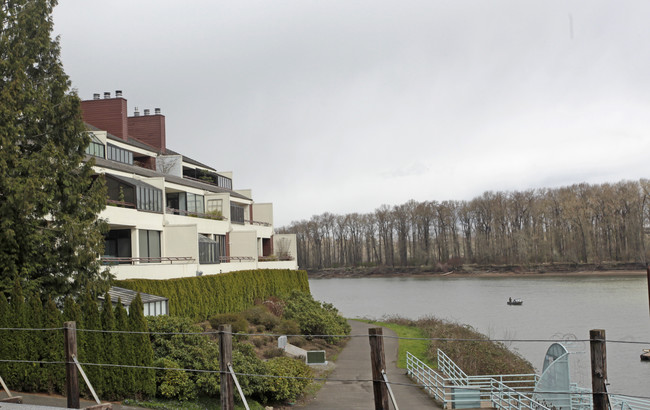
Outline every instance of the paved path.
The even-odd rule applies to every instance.
[[[351,338],[336,360],[336,367],[327,379],[329,379],[319,391],[315,399],[302,407],[312,410],[349,409],[374,409],[374,402],[372,382],[359,382],[347,380],[372,380],[372,374],[370,360],[370,348],[367,329],[375,326],[352,320],[348,320],[352,328],[351,335],[366,335],[366,337],[355,337]],[[405,374],[405,369],[397,369],[398,345],[398,340],[394,338],[384,338],[384,347],[388,382],[401,383],[408,385],[391,385],[398,406],[401,410],[408,409],[420,409],[441,408],[421,389],[412,385],[412,381]],[[384,336],[397,336],[394,332],[384,327],[383,332]]]

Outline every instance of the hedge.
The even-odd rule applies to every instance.
[[[238,271],[215,275],[202,276],[164,280],[132,279],[115,281],[114,285],[136,291],[165,297],[169,299],[169,315],[187,317],[197,321],[204,320],[217,314],[243,311],[253,306],[255,302],[274,296],[280,298],[286,297],[294,290],[310,293],[309,285],[306,271],[296,270],[262,269],[258,270]]]

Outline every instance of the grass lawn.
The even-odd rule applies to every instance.
[[[432,368],[437,368],[434,362],[427,358],[427,354],[430,344],[429,340],[419,340],[399,339],[399,349],[397,366],[402,369],[406,369],[406,352],[409,352]],[[403,338],[421,338],[428,339],[428,336],[425,331],[417,327],[381,322],[366,320],[360,320],[360,321],[371,324],[388,328],[397,333],[398,337]]]

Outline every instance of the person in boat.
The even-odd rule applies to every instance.
[[[509,299],[508,303],[512,303],[512,299],[510,296]]]

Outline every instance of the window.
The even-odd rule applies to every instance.
[[[220,256],[217,242],[211,239],[210,239],[208,235],[199,234],[198,238],[199,246],[199,264],[214,264],[220,262],[219,256]]]
[[[160,237],[161,233],[160,231],[146,230],[139,230],[139,256],[142,258],[161,258],[161,248]],[[159,262],[159,260],[149,261],[150,262]]]
[[[107,147],[108,150],[107,155],[107,159],[127,164],[133,165],[133,153],[131,152],[110,144],[108,144]]]
[[[102,142],[93,134],[89,132],[91,139],[89,146],[85,149],[86,154],[96,157],[105,158],[105,148]]]
[[[131,249],[131,231],[128,229],[124,229],[120,230],[112,230],[104,235],[105,244],[104,253],[105,257],[130,258],[132,256]],[[130,261],[124,261],[118,263],[130,263]]]
[[[223,214],[223,200],[221,199],[208,199],[207,202],[206,213],[217,216],[222,216]]]
[[[234,204],[231,203],[230,208],[231,218],[231,222],[233,223],[244,224],[244,207],[240,205]]]
[[[203,195],[191,194],[193,193],[186,193],[187,203],[187,212],[200,213],[202,214],[205,213],[204,206],[204,199]]]
[[[215,242],[217,243],[217,247],[219,256],[227,256],[226,251],[226,235],[214,235]]]
[[[162,191],[158,189],[148,186],[141,185],[137,187],[137,209],[150,211],[155,212],[162,212]]]

